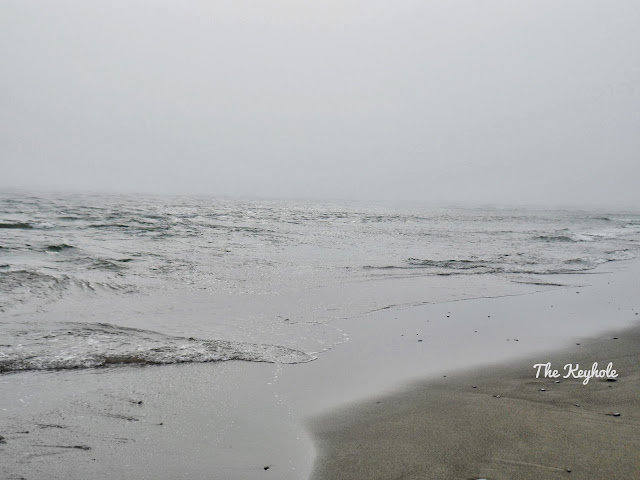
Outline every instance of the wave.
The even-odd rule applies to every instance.
[[[421,267],[431,267],[446,268],[461,269],[465,270],[469,269],[484,268],[488,266],[486,262],[464,259],[460,260],[456,259],[440,261],[438,260],[425,260],[413,258],[409,258],[407,261],[409,265]]]
[[[119,272],[128,267],[125,264],[130,262],[134,259],[128,258],[117,259],[87,256],[74,256],[64,258],[64,263],[69,263],[93,270],[102,270]],[[46,251],[56,253],[58,253],[70,250],[77,250],[73,245],[63,243],[59,244],[46,246]]]
[[[409,258],[407,261],[407,265],[392,265],[378,266],[368,265],[361,267],[366,270],[384,270],[403,269],[426,268],[432,267],[433,268],[456,269],[470,270],[477,268],[485,268],[489,262],[483,262],[472,260],[436,260]]]
[[[605,252],[607,257],[610,261],[623,260],[627,260],[635,258],[635,255],[627,248],[621,249],[613,250]]]
[[[577,273],[595,268],[604,263],[631,259],[636,257],[629,249],[620,249],[605,252],[600,256],[590,256],[567,259],[561,262],[547,263],[524,258],[512,261],[505,258],[518,258],[507,255],[501,256],[495,259],[460,259],[440,260],[408,258],[405,265],[365,266],[362,269],[371,270],[402,270],[425,269],[431,274],[439,276],[460,275],[489,274],[562,274]]]
[[[126,259],[123,261],[113,259],[109,259],[92,257],[81,257],[73,261],[75,264],[91,270],[99,270],[106,271],[119,272],[129,268],[123,264],[128,262]]]
[[[453,270],[470,270],[485,269],[495,270],[497,266],[496,262],[489,260],[484,261],[480,260],[455,259],[449,260],[437,260],[425,259],[409,258],[406,265],[394,265],[378,266],[366,265],[362,269],[371,270],[388,270],[399,269],[403,270],[412,269],[422,269],[435,268]]]
[[[64,291],[71,285],[71,278],[66,275],[57,276],[46,274],[33,270],[22,269],[16,270],[0,271],[0,293],[2,294],[0,302],[0,312],[17,304],[47,302],[54,301],[61,298]]]
[[[548,242],[577,242],[581,240],[569,235],[539,235],[532,238],[536,240],[540,240]]]
[[[69,293],[84,293],[110,292],[131,293],[137,291],[133,285],[115,284],[103,281],[97,282],[80,279],[65,274],[53,275],[30,269],[4,270],[12,267],[6,263],[0,271],[0,312],[19,304],[37,304],[54,302],[62,298]]]
[[[108,229],[109,228],[128,228],[131,226],[124,224],[92,224],[87,227],[91,228],[95,228],[97,229],[104,228]]]
[[[577,265],[584,264],[588,262],[588,260],[584,258],[574,258],[563,261],[566,264],[570,264]]]
[[[0,292],[7,293],[14,289],[21,288],[28,289],[35,293],[34,289],[40,286],[46,285],[52,287],[66,283],[70,278],[65,275],[58,277],[52,275],[44,274],[34,270],[21,269],[0,273]]]
[[[32,229],[33,227],[31,224],[22,222],[9,222],[7,223],[0,223],[0,229]]]
[[[47,246],[47,251],[55,252],[59,252],[64,250],[76,248],[74,246],[62,243],[63,244],[51,245]]]
[[[55,228],[54,224],[47,222],[30,223],[24,222],[4,222],[0,224],[0,229],[24,229],[28,230],[35,229],[48,229]]]
[[[153,331],[129,328],[103,323],[98,324],[70,323],[52,331],[36,332],[25,331],[11,332],[4,338],[13,338],[20,346],[3,345],[0,351],[0,373],[39,370],[58,370],[81,369],[133,365],[161,365],[183,363],[203,363],[234,360],[288,364],[309,362],[317,358],[304,352],[281,346],[172,336]]]

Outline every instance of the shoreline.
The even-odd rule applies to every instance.
[[[454,478],[466,479],[613,478],[636,478],[640,469],[640,437],[636,434],[640,423],[640,319],[632,294],[639,270],[637,260],[618,275],[596,285],[593,290],[575,289],[584,294],[563,314],[548,308],[549,317],[539,318],[537,346],[497,359],[493,352],[481,357],[475,349],[463,358],[468,363],[445,361],[442,366],[418,377],[400,379],[391,387],[317,413],[309,419],[308,426],[317,449],[311,480],[431,479]],[[584,385],[584,378],[564,378],[564,366],[579,364],[581,369],[591,369],[595,361],[602,370],[611,362],[618,375],[616,379],[592,378]],[[548,363],[561,374],[558,378],[536,378],[535,364]],[[575,336],[558,322],[555,334],[548,325],[564,320],[568,326],[576,326],[576,316],[587,326]],[[519,308],[526,309],[546,301],[544,295],[535,295],[520,302]],[[530,332],[519,336],[518,346],[524,346],[532,339]],[[622,312],[625,320],[619,322],[616,315]],[[553,338],[558,341],[544,343],[544,338]],[[563,293],[570,302],[569,290]],[[626,287],[617,289],[624,281]]]
[[[449,478],[473,479],[606,478],[634,478],[640,471],[640,437],[636,434],[640,423],[640,371],[637,360],[640,353],[640,324],[628,329],[592,338],[548,357],[552,365],[579,364],[590,367],[594,361],[602,365],[612,362],[619,376],[615,381],[592,379],[586,386],[581,379],[535,378],[534,358],[511,365],[455,374],[414,385],[398,392],[316,418],[311,425],[319,452],[312,476],[312,480],[406,478],[436,479]]]
[[[323,353],[315,362],[291,365],[243,362],[237,361],[141,368],[131,367],[80,371],[19,373],[0,377],[0,401],[4,410],[2,431],[7,443],[0,446],[7,461],[0,471],[9,478],[60,479],[87,478],[173,478],[177,475],[218,479],[320,479],[319,467],[327,447],[319,434],[331,424],[331,416],[351,412],[342,425],[348,425],[359,406],[373,404],[376,415],[387,407],[383,399],[404,398],[414,386],[447,375],[444,381],[464,376],[472,365],[484,365],[493,372],[503,364],[535,357],[536,363],[549,358],[546,353],[606,330],[622,331],[639,317],[628,318],[637,306],[633,295],[640,273],[640,261],[612,263],[588,276],[590,285],[569,274],[563,280],[570,286],[546,289],[528,295],[479,298],[382,310],[363,317],[338,320],[331,324],[349,334],[350,341]],[[348,450],[359,445],[359,438],[343,450],[366,463],[372,459],[365,449]],[[461,423],[455,418],[449,418],[438,435]],[[463,292],[466,280],[461,278],[455,288]],[[624,375],[614,386],[627,385]],[[526,374],[533,378],[533,368],[529,364]]]
[[[539,359],[588,338],[609,331],[623,330],[633,325],[640,310],[636,286],[640,280],[640,259],[619,263],[615,269],[601,267],[589,275],[589,285],[583,277],[580,284],[549,288],[524,294],[470,299],[412,306],[398,309],[385,309],[357,319],[345,319],[332,323],[348,335],[349,341],[326,352],[316,361],[301,365],[287,366],[280,377],[281,392],[302,418],[310,419],[330,411],[347,407],[383,394],[396,392],[414,383],[472,369],[476,366],[495,367],[539,355]],[[576,282],[576,276],[558,276],[560,280]]]

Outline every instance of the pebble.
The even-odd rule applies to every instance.
[[[543,388],[542,388],[538,391],[544,392],[547,390]]]
[[[572,469],[568,468],[566,468],[566,472],[569,473],[571,473]]]
[[[501,395],[494,395],[495,398],[501,398]]]

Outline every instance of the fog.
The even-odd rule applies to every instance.
[[[216,195],[460,203],[623,206],[640,209],[640,1],[418,1],[384,2],[376,0],[120,1],[61,1],[4,0],[0,6],[0,188],[209,194]]]

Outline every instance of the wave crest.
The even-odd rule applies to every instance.
[[[95,368],[128,365],[158,365],[184,363],[202,363],[235,360],[287,364],[308,362],[317,358],[302,351],[276,345],[212,340],[172,336],[152,331],[121,327],[104,324],[69,324],[67,328],[60,328],[54,331],[44,332],[14,332],[13,337],[19,346],[4,345],[0,347],[0,373],[35,370],[59,370]]]

